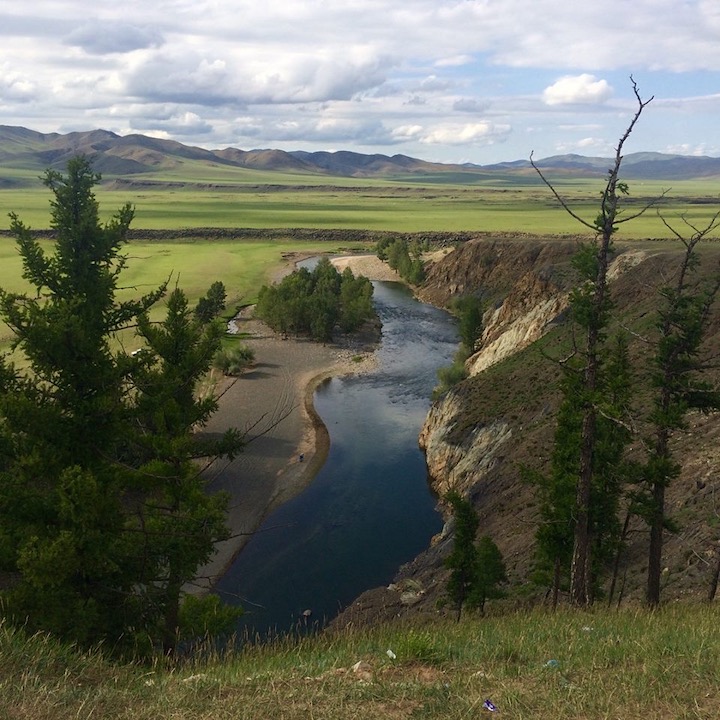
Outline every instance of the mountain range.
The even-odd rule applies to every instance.
[[[275,149],[244,150],[232,148],[211,150],[138,134],[122,136],[105,130],[66,133],[43,133],[22,127],[0,125],[0,187],[25,183],[17,171],[41,171],[48,167],[62,169],[73,155],[83,154],[91,158],[97,171],[108,177],[135,175],[173,168],[187,160],[209,165],[331,177],[386,178],[429,175],[446,176],[445,181],[470,182],[479,175],[525,175],[533,171],[528,159],[489,165],[435,163],[403,155],[365,154],[347,151],[327,152],[286,151]],[[720,178],[720,158],[704,156],[689,156],[651,152],[627,154],[623,159],[624,177],[635,179],[665,179]],[[612,163],[610,158],[564,154],[535,161],[538,167],[580,177],[604,176]]]

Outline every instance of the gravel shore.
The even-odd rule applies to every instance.
[[[236,380],[221,379],[218,384],[219,408],[205,429],[208,434],[220,433],[233,426],[246,434],[247,446],[233,462],[215,461],[206,471],[209,492],[226,491],[230,497],[228,523],[233,537],[219,545],[211,562],[201,569],[197,581],[197,591],[207,590],[224,573],[245,543],[270,512],[299,493],[313,478],[324,462],[329,448],[329,434],[313,407],[314,390],[327,378],[370,371],[374,368],[377,334],[326,345],[303,339],[283,338],[249,315],[236,318],[237,330],[247,336],[247,343],[255,352],[255,366]],[[374,256],[348,256],[332,260],[341,272],[348,265],[356,275],[364,275],[372,280],[399,280],[398,275]],[[292,270],[292,257],[285,272]]]

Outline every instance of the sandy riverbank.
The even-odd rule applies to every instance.
[[[243,452],[233,462],[217,461],[207,470],[209,492],[226,491],[230,497],[228,522],[232,538],[220,544],[212,561],[201,570],[198,582],[199,588],[207,588],[225,571],[244,544],[271,511],[297,494],[307,486],[324,462],[329,446],[329,435],[313,406],[314,391],[321,382],[328,378],[373,370],[377,337],[362,337],[332,345],[324,345],[301,339],[284,339],[250,316],[237,318],[238,331],[248,335],[247,342],[255,351],[256,367],[231,382],[223,379],[217,388],[220,396],[219,408],[206,428],[207,433],[220,433],[230,427],[236,427],[246,434],[248,442]],[[356,275],[364,275],[372,280],[398,280],[397,274],[374,256],[349,256],[333,260],[340,271],[349,265]],[[295,259],[288,258],[290,270]]]

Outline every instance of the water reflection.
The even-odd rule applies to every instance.
[[[270,630],[286,631],[297,623],[312,623],[321,625],[367,588],[389,583],[399,566],[421,552],[442,525],[427,483],[425,460],[416,443],[439,367],[450,363],[458,342],[455,325],[445,312],[417,302],[401,284],[376,282],[375,303],[384,327],[377,371],[369,375],[329,380],[316,391],[315,406],[330,432],[331,448],[326,463],[308,489],[273,513],[242,552],[216,589],[229,602],[240,602],[247,611],[240,625],[263,636]]]

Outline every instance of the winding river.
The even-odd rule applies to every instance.
[[[331,445],[327,461],[311,484],[303,492],[270,515],[214,589],[229,603],[242,605],[245,611],[238,630],[262,637],[299,628],[321,626],[366,589],[389,583],[400,566],[420,553],[443,525],[428,483],[424,456],[418,446],[418,436],[428,410],[433,387],[437,384],[437,369],[451,362],[459,340],[453,318],[437,308],[418,302],[401,283],[374,282],[374,302],[383,325],[377,370],[369,374],[333,379],[320,386],[314,396],[315,407],[329,430]]]

